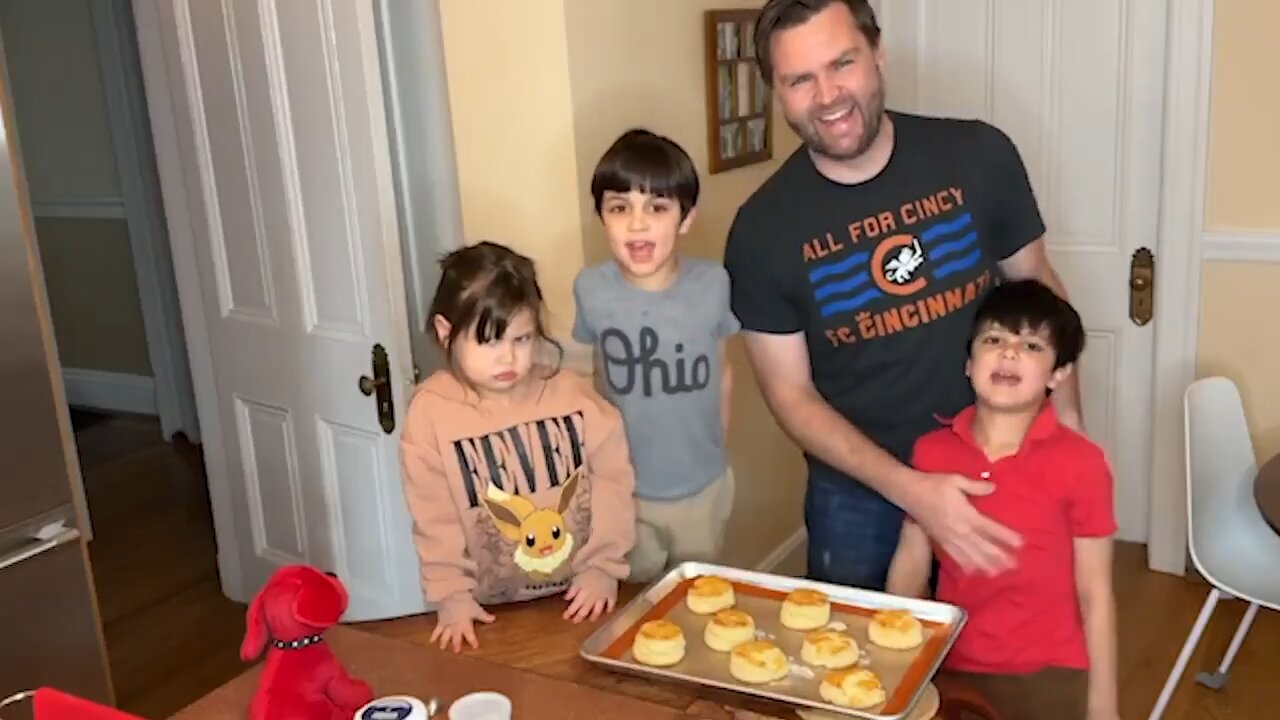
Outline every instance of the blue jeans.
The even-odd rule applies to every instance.
[[[884,591],[889,566],[898,543],[904,512],[872,489],[826,468],[811,468],[805,502],[805,520],[808,536],[808,579],[840,585]]]

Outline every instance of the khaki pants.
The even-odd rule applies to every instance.
[[[723,542],[724,529],[732,509],[735,495],[735,482],[732,470],[727,470],[725,475],[717,479],[696,495],[673,501],[637,500],[637,521],[635,545],[628,558],[631,568],[630,581],[644,583],[651,582],[673,567],[688,561],[714,562],[718,559]]]

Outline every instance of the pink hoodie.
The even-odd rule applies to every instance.
[[[620,582],[630,572],[625,557],[634,543],[634,476],[621,417],[583,378],[563,370],[547,380],[537,379],[527,404],[494,406],[483,402],[448,371],[439,371],[417,386],[402,435],[403,482],[421,563],[423,589],[429,602],[442,603],[469,595],[486,604],[527,600],[563,591],[577,574],[594,570]]]

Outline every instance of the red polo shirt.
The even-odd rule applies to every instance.
[[[956,473],[993,482],[996,490],[987,496],[970,496],[975,509],[1021,534],[1024,543],[1016,553],[1016,567],[995,577],[967,574],[935,544],[934,551],[940,566],[936,598],[967,609],[968,621],[944,663],[953,670],[989,673],[1026,673],[1049,667],[1088,669],[1088,658],[1074,575],[1073,538],[1104,537],[1114,533],[1112,476],[1102,450],[1082,435],[1060,425],[1051,404],[1046,402],[1016,454],[991,462],[975,441],[972,430],[975,408],[971,405],[956,416],[949,424],[920,438],[915,445],[913,463],[920,471]]]

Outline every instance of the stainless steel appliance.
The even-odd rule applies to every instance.
[[[61,379],[18,140],[11,87],[0,40],[0,300],[0,699],[26,689],[49,686],[104,704],[113,704],[106,654],[86,548],[73,503],[72,474],[79,466],[67,462],[75,447],[65,410],[60,406]],[[6,708],[4,720],[17,720],[30,711],[21,707],[15,713]]]

